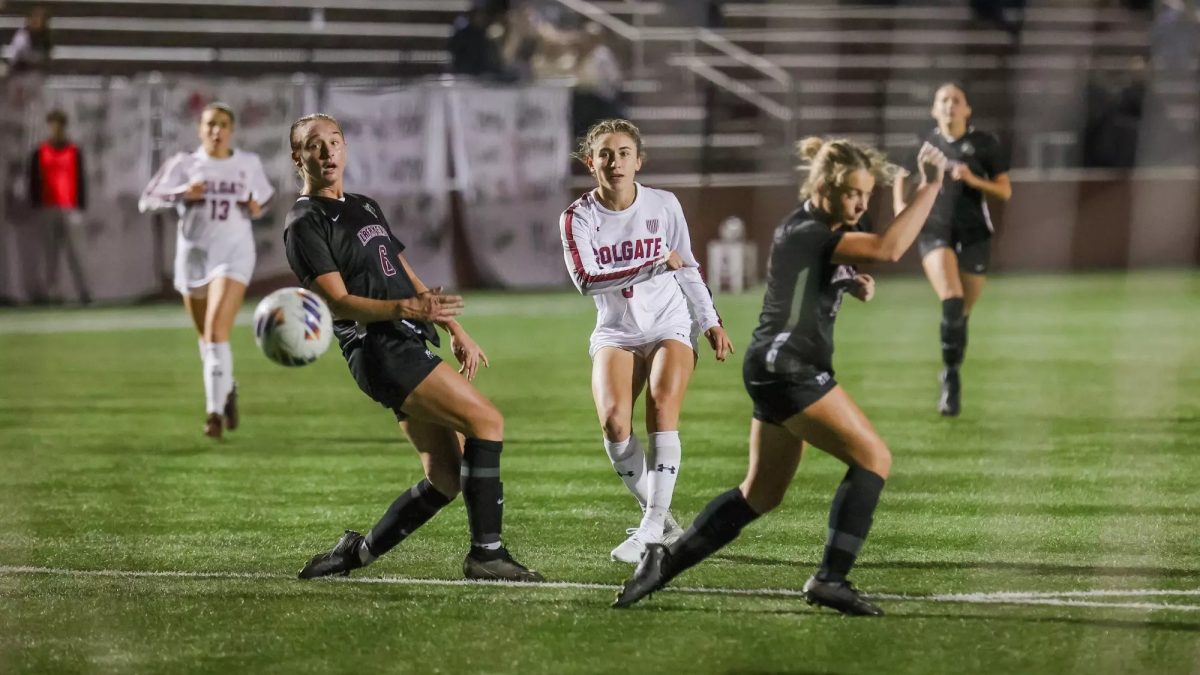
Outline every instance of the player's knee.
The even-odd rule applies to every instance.
[[[870,471],[885,479],[889,478],[892,462],[892,456],[889,449],[882,443],[868,451],[859,463],[861,467]]]
[[[615,442],[623,441],[629,437],[632,430],[629,415],[625,414],[614,407],[606,411],[602,423],[602,430],[605,437],[608,441]]]
[[[748,477],[739,488],[746,500],[754,511],[761,515],[773,510],[782,504],[788,486],[768,485],[754,482]]]
[[[438,492],[450,499],[456,498],[460,490],[460,462],[457,458],[451,459],[447,458],[433,463],[427,472],[426,477]]]
[[[504,419],[499,410],[489,402],[487,405],[476,408],[466,420],[466,437],[490,440],[503,440],[504,428]]]

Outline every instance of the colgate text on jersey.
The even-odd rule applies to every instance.
[[[662,256],[662,246],[663,242],[661,238],[648,238],[644,239],[627,240],[611,246],[603,246],[595,249],[595,253],[601,264],[606,264],[648,259],[654,259]]]

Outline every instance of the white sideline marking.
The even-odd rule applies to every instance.
[[[1167,590],[1163,589],[1131,589],[1127,590],[1100,589],[1087,591],[1007,592],[917,595],[880,593],[869,595],[874,600],[969,604],[998,604],[1147,610],[1200,611],[1200,605],[1193,605],[1147,602],[1109,602],[1087,599],[1097,598],[1200,597],[1200,589]],[[290,575],[260,572],[130,571],[124,570],[77,570],[28,566],[0,566],[0,575],[47,575],[73,577],[284,580],[295,578]],[[337,578],[330,580],[337,583],[461,587],[466,586],[616,591],[620,586],[610,584],[571,582],[546,582],[538,584],[522,584],[507,582],[489,582],[385,576],[373,577]],[[788,598],[803,598],[800,590],[775,588],[745,589],[690,587],[667,587],[665,591],[679,593],[713,595],[762,596]]]

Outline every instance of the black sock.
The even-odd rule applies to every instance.
[[[823,557],[817,577],[824,581],[844,581],[854,563],[871,527],[873,515],[885,482],[881,476],[859,466],[851,466],[836,492],[831,507],[829,521],[829,531]]]
[[[670,547],[671,555],[670,569],[665,571],[666,581],[698,563],[736,538],[744,527],[759,516],[745,499],[739,488],[735,488],[711,500],[680,539]]]
[[[427,479],[423,479],[396,499],[383,516],[374,526],[365,539],[368,552],[375,557],[381,556],[396,546],[413,532],[433,517],[441,508],[450,503],[451,499],[439,492]]]
[[[473,553],[487,557],[491,551],[497,551],[501,540],[501,529],[503,513],[503,493],[500,478],[500,458],[503,442],[468,438],[465,443],[460,475],[462,492],[467,511]]]
[[[940,332],[943,361],[947,369],[956,369],[961,365],[965,353],[966,339],[966,321],[963,314],[964,302],[962,297],[954,297],[942,301],[943,317],[940,326]]]

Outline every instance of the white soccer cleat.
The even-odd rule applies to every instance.
[[[610,556],[612,561],[634,564],[639,563],[646,549],[647,544],[654,543],[661,543],[659,539],[639,528],[631,528],[626,531],[629,536],[624,542],[611,551]]]
[[[667,514],[664,520],[664,529],[661,541],[664,545],[671,545],[680,539],[683,535],[685,531],[678,523],[671,514]]]

